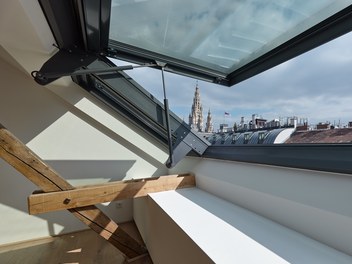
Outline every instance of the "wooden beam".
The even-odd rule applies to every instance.
[[[4,127],[0,123],[0,157],[4,159],[8,163],[32,182],[46,192],[51,191],[56,191],[73,189],[73,186],[71,185],[56,172],[42,161],[42,160],[27,147],[10,132]]]
[[[107,202],[145,196],[149,193],[186,188],[195,186],[195,179],[194,175],[186,174],[184,175],[177,175],[163,176],[156,178],[150,178],[134,181],[116,182],[99,185],[95,185],[73,189],[73,190],[34,194],[28,197],[28,208],[30,214],[36,214],[79,207],[97,204]]]
[[[27,147],[10,132],[5,127],[0,124],[0,157],[2,158],[45,192],[71,190],[75,188],[71,185],[56,172],[52,168],[47,165]],[[125,232],[112,220],[96,207],[92,205],[90,206],[82,207],[68,210],[76,217],[124,253],[129,258],[134,258],[147,252],[146,248],[131,237]]]

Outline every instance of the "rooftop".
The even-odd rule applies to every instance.
[[[322,143],[336,143],[334,144],[343,143],[352,143],[352,128],[342,128],[338,129],[328,129],[322,130],[302,131],[298,131],[292,134],[291,136],[285,143],[291,144],[291,143],[295,144],[299,144]]]

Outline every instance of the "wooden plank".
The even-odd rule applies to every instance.
[[[75,188],[71,185],[56,172],[52,168],[47,165],[27,147],[10,132],[5,127],[0,124],[0,156],[12,166],[44,191],[46,192],[68,190],[74,189]],[[146,248],[131,237],[127,233],[120,229],[118,225],[95,206],[91,205],[86,207],[71,209],[68,210],[84,223],[124,253],[129,258],[134,258],[147,252]]]
[[[79,207],[97,204],[107,202],[145,196],[149,193],[186,188],[195,186],[195,179],[194,175],[188,174],[182,175],[174,175],[143,179],[137,181],[117,182],[100,185],[94,185],[66,191],[61,191],[46,193],[34,194],[28,197],[28,208],[30,214],[36,214]]]

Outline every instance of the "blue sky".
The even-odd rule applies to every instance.
[[[341,37],[256,76],[231,87],[225,87],[201,81],[197,81],[201,95],[201,100],[205,114],[210,107],[213,117],[214,127],[218,128],[219,124],[225,122],[231,124],[239,122],[242,115],[248,121],[252,114],[257,114],[269,120],[276,118],[294,116],[301,118],[308,118],[310,124],[327,121],[345,124],[352,119],[352,34],[350,33]],[[165,80],[171,110],[186,120],[190,111],[195,87],[197,80],[177,75],[166,73]],[[141,68],[126,72],[152,94],[161,101],[163,100],[161,73],[157,70],[146,68]],[[224,111],[231,113],[230,117],[224,117]]]

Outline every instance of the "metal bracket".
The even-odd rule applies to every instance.
[[[61,77],[68,76],[73,76],[91,74],[111,73],[119,71],[130,70],[137,68],[146,67],[150,67],[157,66],[157,64],[148,63],[141,65],[131,65],[111,67],[90,69],[87,69],[88,65],[89,65],[98,59],[98,56],[94,54],[90,54],[79,49],[75,48],[69,50],[61,49],[52,57],[45,63],[39,71],[32,71],[31,74],[36,82],[42,85],[46,85],[57,79]]]
[[[161,67],[162,81],[163,90],[164,98],[164,107],[166,123],[167,133],[168,142],[169,154],[169,158],[166,164],[167,167],[170,168],[173,166],[173,153],[172,134],[170,124],[169,105],[168,100],[166,94],[166,90],[164,74],[164,69],[166,65],[166,63],[156,61],[157,65]]]
[[[61,49],[53,56],[47,61],[43,65],[39,71],[33,71],[31,74],[35,81],[41,85],[46,85],[54,81],[60,77],[64,76],[68,76],[72,74],[79,69],[86,67],[97,59],[96,55],[85,52],[75,47],[71,49]]]

